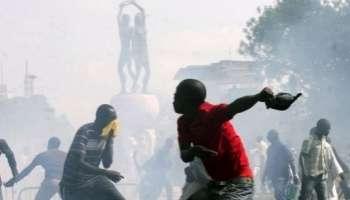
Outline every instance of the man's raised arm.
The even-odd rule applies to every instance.
[[[124,8],[127,4],[127,2],[124,2],[120,4],[119,7],[117,18],[118,18],[118,23],[121,23],[121,20]]]
[[[231,119],[237,114],[245,111],[250,109],[251,108],[258,102],[264,102],[270,98],[274,97],[273,96],[273,93],[271,89],[266,87],[260,93],[253,95],[248,96],[244,96],[240,98],[237,99],[227,106],[227,117]]]
[[[38,160],[40,159],[39,157],[40,153],[39,155],[35,157],[31,163],[16,176],[11,179],[6,183],[5,184],[6,187],[11,187],[16,183],[20,181],[28,175],[29,175],[34,168],[39,165],[40,161]]]
[[[142,7],[134,1],[132,1],[131,4],[135,6],[141,13],[141,14],[145,15],[145,12],[143,7]]]

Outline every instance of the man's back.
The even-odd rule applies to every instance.
[[[268,157],[266,165],[267,172],[267,176],[268,176],[270,180],[277,180],[278,178],[282,178],[286,179],[290,178],[291,174],[291,170],[290,166],[292,163],[290,162],[293,162],[293,158],[291,153],[289,149],[283,144],[279,142],[274,143],[276,144],[271,144],[268,149],[267,154],[268,152]]]
[[[54,179],[60,179],[62,176],[64,163],[66,158],[66,153],[57,149],[51,149],[53,150],[48,150],[38,155],[36,159],[37,159],[38,164],[44,168],[45,172],[45,178]]]

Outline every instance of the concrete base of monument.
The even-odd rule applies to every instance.
[[[115,140],[115,145],[117,148],[116,153],[118,161],[118,170],[127,178],[122,182],[131,183],[136,183],[140,181],[140,172],[135,162],[136,159],[139,163],[143,163],[151,157],[154,151],[156,138],[154,129],[156,125],[156,121],[159,113],[159,103],[157,98],[155,95],[143,94],[118,94],[111,99],[111,103],[116,109],[120,123],[120,131]],[[135,196],[130,199],[137,199]]]
[[[135,129],[141,130],[154,128],[155,122],[159,113],[159,101],[155,95],[147,94],[119,94],[112,97],[111,104],[117,109],[118,117],[122,124],[120,125],[126,128]]]

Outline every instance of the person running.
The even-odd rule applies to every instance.
[[[292,183],[297,184],[299,183],[299,179],[296,171],[295,162],[294,158],[290,150],[280,141],[279,134],[276,130],[270,130],[267,135],[267,138],[271,144],[268,148],[266,165],[264,170],[262,183],[266,185],[266,181],[271,181],[274,193],[275,200],[287,200],[288,186]]]
[[[44,168],[45,172],[45,177],[41,184],[40,188],[36,195],[35,200],[47,200],[51,199],[54,195],[58,193],[59,189],[59,184],[62,174],[64,162],[66,157],[66,153],[60,150],[59,151],[60,143],[59,138],[55,137],[51,137],[48,142],[47,149],[46,151],[39,154],[35,157],[31,163],[16,176],[9,180],[5,185],[7,187],[12,187],[16,183],[20,181],[31,173],[31,172],[35,167],[40,166]]]

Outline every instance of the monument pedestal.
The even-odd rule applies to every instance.
[[[121,126],[128,129],[144,130],[145,129],[153,129],[160,109],[159,103],[157,98],[155,95],[145,94],[119,94],[112,97],[111,103],[116,109],[118,114],[118,118],[121,122]]]
[[[153,153],[155,146],[156,136],[154,128],[160,108],[158,100],[155,95],[132,93],[134,94],[119,94],[114,96],[111,100],[111,104],[116,109],[120,123],[120,132],[117,136],[116,140],[117,156],[117,160],[121,161],[118,168],[125,174],[127,178],[126,182],[138,182],[140,173],[137,168],[135,162],[135,158],[141,165],[144,161],[148,160]]]

